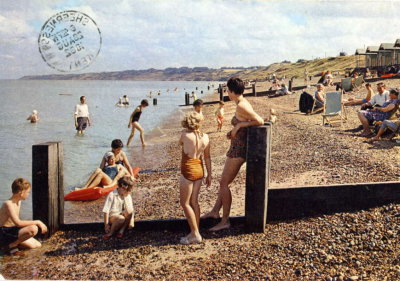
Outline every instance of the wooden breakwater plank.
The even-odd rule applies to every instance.
[[[64,203],[63,199],[64,195],[63,190],[63,155],[62,142],[48,142],[43,144],[33,145],[32,148],[32,210],[34,220],[40,220],[49,227],[47,236],[50,236],[55,233],[63,222],[64,218]]]
[[[267,216],[266,223],[270,222],[304,218],[321,215],[327,215],[342,212],[351,212],[358,211],[393,203],[400,202],[400,182],[385,182],[383,183],[371,183],[340,185],[301,187],[283,188],[268,188],[268,195]],[[135,222],[135,231],[189,231],[188,225],[186,219],[169,219],[167,220],[145,220]],[[78,223],[74,224],[64,224],[59,227],[63,230],[90,231],[103,231],[104,227],[104,223]],[[202,229],[207,229],[215,225],[219,221],[212,219],[202,219],[200,225]],[[231,217],[230,221],[232,225],[244,225],[246,222],[246,217],[240,216],[238,217]]]
[[[150,220],[146,220],[136,221],[133,229],[136,231],[168,231],[175,232],[190,231],[188,225],[187,220],[182,218],[183,219],[172,219]],[[93,223],[78,223],[64,224],[60,226],[61,230],[89,231],[104,231],[104,224],[99,222]],[[200,229],[207,229],[217,224],[220,220],[213,219],[207,218],[209,219],[201,219],[200,224]],[[241,225],[245,223],[245,217],[241,216],[236,217],[231,217],[229,222],[233,225]]]
[[[267,220],[285,220],[341,212],[345,212],[363,210],[395,202],[400,202],[400,182],[382,182],[378,183],[372,183],[350,184],[323,186],[284,188],[279,188],[269,189],[268,200]]]

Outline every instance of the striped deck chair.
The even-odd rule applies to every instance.
[[[349,91],[351,91],[353,86],[352,83],[352,78],[350,77],[346,78],[345,78],[341,80],[342,89],[346,92]]]
[[[334,121],[335,122],[339,121],[342,125],[343,121],[347,121],[347,115],[345,111],[345,107],[343,106],[342,99],[342,92],[338,91],[336,92],[330,92],[326,93],[326,98],[324,107],[324,111],[322,115],[323,119],[323,121],[322,119],[323,125],[327,123],[327,124],[332,125]]]

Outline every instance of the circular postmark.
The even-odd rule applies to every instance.
[[[39,51],[44,61],[51,67],[61,72],[70,72],[82,70],[90,65],[97,56],[100,51],[102,40],[101,33],[94,20],[87,15],[78,11],[68,10],[56,14],[46,21],[42,28],[38,39]]]

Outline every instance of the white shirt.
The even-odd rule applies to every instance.
[[[389,91],[386,90],[381,94],[378,93],[373,96],[370,101],[369,101],[371,105],[375,105],[377,104],[381,106],[387,101],[390,99],[389,96]]]
[[[88,105],[86,104],[77,104],[75,110],[75,115],[77,115],[77,117],[89,117]]]
[[[132,198],[130,194],[129,194],[125,197],[121,197],[118,193],[117,189],[110,193],[109,193],[106,199],[103,209],[103,213],[108,213],[110,217],[114,215],[118,215],[124,213],[122,212],[127,211],[128,213],[132,213],[132,218],[130,224],[131,228],[134,224],[134,212]]]

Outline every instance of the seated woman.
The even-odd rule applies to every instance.
[[[367,94],[365,98],[363,99],[356,99],[350,98],[345,102],[342,104],[345,106],[347,106],[362,105],[370,101],[373,93],[372,87],[370,83],[366,83],[365,88],[366,86],[367,92]]]
[[[391,113],[395,110],[398,103],[398,95],[399,93],[395,90],[391,88],[389,96],[390,99],[384,103],[382,107],[376,107],[372,109],[366,110],[361,110],[358,112],[358,116],[361,122],[364,129],[361,136],[366,137],[371,135],[370,123],[376,121],[383,121],[389,118]]]
[[[400,126],[400,119],[396,120],[384,120],[380,127],[378,132],[376,136],[370,139],[368,142],[372,143],[372,142],[381,140],[382,135],[385,133],[386,129],[388,129],[392,131],[392,132],[389,136],[389,140],[393,138],[398,130]]]
[[[96,170],[89,178],[86,184],[81,188],[76,189],[82,189],[95,187],[100,185],[104,188],[113,186],[117,184],[118,180],[122,177],[126,175],[130,175],[127,169],[121,165],[115,163],[115,155],[111,152],[107,152],[106,157],[108,165],[102,169],[98,168]]]
[[[119,139],[114,139],[111,143],[111,152],[114,153],[115,158],[115,162],[116,164],[120,164],[124,166],[133,177],[133,173],[132,168],[126,155],[124,151],[122,151],[123,146],[123,142]],[[107,163],[107,158],[106,158],[108,151],[104,156],[100,165],[100,169],[104,169],[108,164]]]
[[[324,95],[324,86],[321,84],[317,84],[317,89],[314,94],[315,104],[315,108],[319,108],[323,107],[325,102]]]
[[[325,73],[323,84],[326,86],[333,86],[333,74],[332,76],[331,71],[327,71],[326,75]]]

